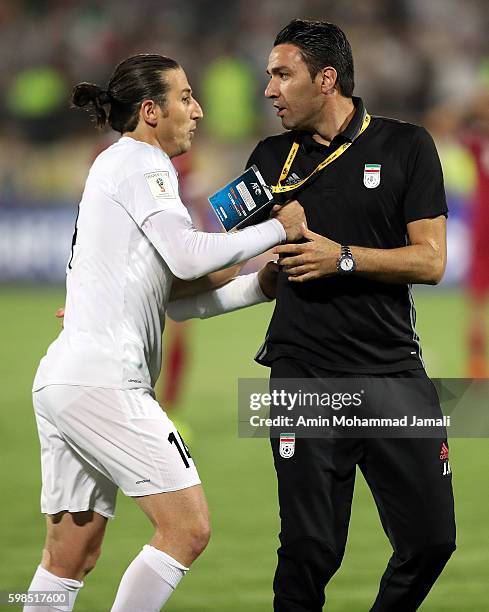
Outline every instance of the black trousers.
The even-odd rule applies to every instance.
[[[451,474],[444,473],[439,451],[443,442],[448,445],[445,438],[296,438],[294,456],[285,458],[279,455],[279,438],[272,437],[271,442],[278,482],[281,525],[278,563],[274,579],[274,611],[279,612],[320,612],[325,602],[325,587],[342,562],[347,536],[357,464],[373,494],[383,528],[393,548],[393,552],[381,581],[379,592],[370,612],[411,612],[418,609],[455,549],[455,524]],[[275,379],[306,378],[336,378],[352,376],[318,369],[299,361],[282,358],[273,363],[271,373],[271,388]],[[433,386],[423,370],[413,370],[389,376],[411,377],[426,380],[426,403],[433,402]],[[422,413],[423,406],[416,406],[417,414]]]

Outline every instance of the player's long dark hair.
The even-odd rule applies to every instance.
[[[337,26],[328,22],[294,19],[278,33],[274,42],[274,46],[282,44],[293,44],[299,48],[313,80],[321,69],[328,66],[335,68],[337,72],[337,84],[341,94],[346,97],[351,97],[354,89],[354,67],[351,47],[343,31]]]
[[[179,64],[174,60],[164,56],[153,54],[139,54],[126,59],[117,66],[105,90],[96,84],[84,82],[77,84],[73,89],[71,101],[74,107],[87,107],[92,114],[98,127],[102,127],[107,123],[115,130],[121,133],[134,130],[137,125],[140,106],[144,100],[151,99],[164,108],[168,88],[168,84],[164,76],[165,71],[179,69]]]

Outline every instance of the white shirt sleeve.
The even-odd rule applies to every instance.
[[[181,208],[186,210],[178,195],[178,184],[173,172],[168,166],[168,169],[147,170],[143,169],[138,170],[122,181],[118,188],[118,201],[140,227],[149,216],[162,211],[175,208]]]
[[[150,241],[160,254],[174,275],[183,280],[193,280],[206,274],[247,260],[284,241],[286,237],[284,228],[278,220],[272,219],[230,234],[222,233],[210,233],[198,231],[193,224],[186,208],[182,205],[151,215],[143,222],[142,229]]]
[[[264,302],[271,301],[262,291],[258,279],[258,273],[240,276],[220,288],[202,293],[194,296],[173,301],[168,304],[167,313],[170,318],[179,322],[194,318],[204,319]]]

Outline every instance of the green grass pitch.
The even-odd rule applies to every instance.
[[[237,439],[236,392],[238,377],[267,377],[267,370],[252,363],[252,357],[263,337],[271,308],[269,304],[209,321],[192,323],[193,356],[181,413],[194,432],[191,448],[207,493],[212,518],[213,536],[207,550],[182,583],[165,609],[169,612],[266,612],[271,610],[271,585],[274,568],[278,529],[276,491],[271,455],[267,440]],[[1,462],[2,478],[0,590],[25,590],[40,556],[45,523],[39,512],[40,474],[36,434],[29,389],[38,360],[60,328],[53,311],[63,303],[63,292],[58,289],[4,289],[0,289],[0,316],[2,331],[0,348]],[[487,440],[455,440],[450,445],[457,506],[458,548],[422,609],[426,612],[482,612],[488,609],[487,589],[489,558],[489,444]],[[356,489],[347,551],[343,565],[328,587],[328,609],[332,612],[363,612],[372,604],[390,549],[378,520],[372,498],[359,473]],[[77,602],[77,612],[103,612],[109,609],[122,572],[152,532],[148,523],[132,501],[119,496],[117,518],[109,523],[103,554],[95,571],[88,578]],[[439,289],[417,292],[418,326],[431,376],[463,376],[463,327],[465,319],[464,301],[458,293]]]

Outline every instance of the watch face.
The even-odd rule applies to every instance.
[[[354,266],[354,262],[352,258],[350,257],[345,257],[341,259],[340,264],[341,271],[348,272],[352,270]]]

